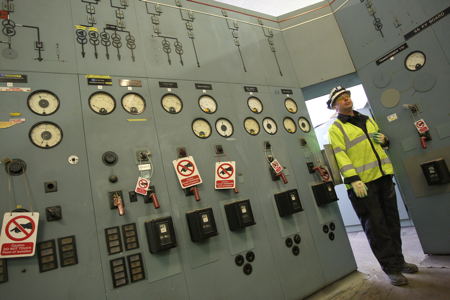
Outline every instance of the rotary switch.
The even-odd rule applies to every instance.
[[[118,157],[116,153],[111,151],[106,151],[102,156],[102,160],[104,164],[108,166],[112,166],[116,164],[118,160]]]
[[[18,176],[23,174],[26,170],[26,162],[20,159],[13,159],[6,162],[5,163],[5,168],[7,173],[11,176]]]

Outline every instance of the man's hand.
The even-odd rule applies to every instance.
[[[374,140],[377,144],[384,144],[386,140],[386,136],[384,134],[377,132],[372,135],[372,136]]]
[[[354,192],[358,198],[362,198],[367,197],[368,193],[367,192],[368,189],[364,182],[360,181],[355,181],[351,183],[352,189],[353,187]]]

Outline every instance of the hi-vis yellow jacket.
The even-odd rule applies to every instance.
[[[366,124],[367,132],[365,132],[359,127],[348,122],[345,123],[338,119],[330,127],[328,132],[330,142],[333,148],[340,171],[344,178],[344,182],[348,188],[351,188],[350,183],[355,181],[360,180],[366,183],[377,179],[385,175],[393,174],[393,167],[387,155],[381,146],[371,139],[371,134],[378,132],[379,128],[375,121],[367,117]]]

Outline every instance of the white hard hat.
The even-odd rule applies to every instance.
[[[351,94],[349,90],[347,90],[341,86],[337,86],[331,90],[329,97],[329,99],[327,102],[327,106],[329,109],[333,109],[333,105],[335,101],[341,94],[346,93],[349,95]]]

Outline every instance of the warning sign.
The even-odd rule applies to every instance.
[[[429,128],[423,119],[421,119],[417,121],[416,120],[415,125],[419,133],[424,133],[430,130],[429,129]]]
[[[143,177],[139,177],[136,184],[135,191],[137,193],[142,195],[146,195],[148,190],[150,186],[150,180],[146,178]]]
[[[270,164],[273,169],[274,170],[276,174],[278,174],[282,172],[283,168],[279,162],[275,159],[270,163]]]
[[[173,161],[173,165],[175,169],[178,179],[182,188],[186,188],[197,185],[203,183],[193,158],[192,156],[187,156],[189,157],[184,157]]]
[[[235,161],[230,161],[228,162],[216,162],[215,167],[215,189],[233,189],[236,187],[235,178],[236,174]]]
[[[4,216],[2,225],[2,229],[0,237],[0,258],[8,258],[34,256],[35,251],[36,241],[39,217],[39,213],[35,212],[22,212],[18,213],[12,212],[7,212]]]

